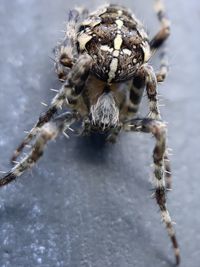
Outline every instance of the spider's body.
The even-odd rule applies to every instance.
[[[90,120],[90,130],[107,131],[112,128],[120,128],[120,126],[125,119],[132,118],[137,113],[145,83],[145,78],[143,74],[144,71],[142,67],[149,59],[151,55],[150,44],[146,33],[140,21],[126,9],[115,5],[110,5],[99,10],[91,14],[76,26],[76,32],[73,40],[76,51],[80,57],[85,58],[85,63],[90,65],[90,71],[85,73],[82,79],[86,80],[83,90],[79,98],[68,96],[69,106],[77,110],[82,117],[84,122]],[[56,50],[56,56],[60,57],[60,52],[62,49],[62,61],[66,62],[68,67],[70,61],[68,47],[63,47],[62,43]],[[66,70],[57,63],[56,68],[58,75],[61,79],[66,79]],[[139,78],[139,88],[134,89],[134,85],[131,84],[131,79],[135,79],[136,84]],[[159,111],[155,106],[155,115],[159,117]],[[76,16],[75,12],[70,16]]]
[[[85,85],[84,92],[77,102],[77,110],[82,114],[88,116],[92,120],[91,129],[95,129],[101,131],[116,127],[120,127],[120,122],[125,119],[128,119],[129,111],[130,107],[128,102],[130,97],[129,84],[129,80],[135,76],[137,71],[141,65],[148,61],[150,54],[150,47],[147,35],[141,23],[129,12],[125,9],[112,5],[99,10],[93,13],[80,24],[77,31],[77,49],[78,53],[84,55],[86,52],[92,59],[90,74]],[[142,95],[142,90],[133,96],[134,99],[138,98],[138,106]],[[84,102],[84,106],[79,104]],[[126,82],[127,86],[124,86]]]
[[[167,67],[165,53],[162,53],[162,61],[159,72],[156,74],[148,62],[152,54],[159,48],[169,35],[170,27],[161,0],[156,0],[156,10],[161,26],[160,30],[150,42],[142,25],[133,13],[122,7],[115,5],[108,5],[89,15],[86,10],[74,10],[70,11],[64,40],[55,48],[55,68],[58,78],[64,83],[53,99],[47,111],[39,117],[38,121],[15,151],[11,160],[15,161],[25,146],[34,141],[30,153],[12,168],[0,181],[0,186],[6,185],[35,164],[38,159],[42,156],[45,145],[69,128],[70,125],[77,121],[82,121],[82,134],[87,134],[92,131],[106,131],[108,135],[108,141],[114,142],[120,130],[151,133],[155,137],[156,143],[153,153],[155,197],[160,209],[162,218],[172,242],[177,264],[180,260],[179,250],[172,222],[166,206],[166,187],[171,188],[171,178],[170,165],[167,153],[166,136],[166,126],[161,119],[158,103],[157,84],[165,79],[167,72]],[[147,118],[140,118],[136,117],[143,93],[146,88],[150,112]],[[59,109],[66,107],[72,111],[58,114]]]

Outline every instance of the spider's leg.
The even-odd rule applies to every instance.
[[[153,69],[150,65],[144,64],[138,71],[138,81],[140,82],[145,80],[147,95],[149,102],[149,106],[150,112],[148,116],[149,118],[156,119],[160,119],[161,117],[159,109],[158,101],[157,88],[157,81],[156,76]]]
[[[167,209],[166,202],[166,190],[164,172],[164,157],[166,150],[166,128],[165,124],[161,121],[156,120],[148,118],[143,119],[134,119],[130,121],[123,126],[126,131],[131,131],[151,133],[155,138],[156,142],[155,147],[153,152],[154,170],[155,197],[160,209],[162,219],[165,224],[168,234],[171,239],[176,259],[176,263],[179,264],[180,260],[180,254],[174,228],[172,222],[171,218]]]
[[[55,114],[66,102],[74,100],[79,97],[83,89],[89,73],[91,67],[92,61],[91,57],[86,54],[82,54],[79,58],[76,63],[71,70],[69,74],[68,79],[63,85],[59,91],[53,99],[47,111],[42,114],[35,125],[30,131],[22,142],[17,148],[14,153],[11,160],[16,162],[16,159],[22,151],[26,145],[30,143],[33,138],[35,137],[39,130],[43,125],[51,120],[51,119]]]
[[[111,130],[110,131],[109,135],[107,136],[106,141],[113,144],[116,143],[117,138],[121,130],[121,125]]]
[[[144,74],[143,70],[138,70],[134,76],[130,89],[129,103],[128,108],[128,116],[132,115],[131,116],[133,117],[138,111],[139,107],[143,94],[145,86],[145,80],[146,78]]]
[[[150,42],[150,47],[153,54],[157,49],[161,47],[162,45],[170,35],[170,22],[167,17],[165,10],[164,4],[163,4],[162,0],[155,0],[155,8],[157,15],[159,21],[161,25],[161,29],[159,31],[153,38]],[[156,72],[157,81],[159,82],[163,82],[165,79],[167,75],[168,71],[168,61],[167,57],[166,48],[161,52],[160,58],[161,57],[160,62],[161,60],[160,68],[158,72],[157,74]]]
[[[166,187],[167,189],[171,189],[172,187],[172,183],[171,166],[167,150],[166,151],[164,157],[164,161],[165,173],[165,177]]]
[[[169,36],[170,34],[170,22],[167,17],[166,14],[163,2],[162,0],[155,0],[155,8],[159,21],[161,25],[161,29],[159,31],[153,38],[150,42],[150,47],[152,51],[153,52],[159,48],[165,41]]]
[[[73,113],[67,112],[62,114],[50,122],[47,123],[40,128],[36,137],[35,141],[33,145],[30,153],[25,157],[8,172],[4,177],[0,179],[0,186],[3,186],[11,182],[17,178],[17,177],[22,175],[24,171],[32,167],[38,160],[42,155],[45,147],[46,146],[48,141],[54,140],[58,135],[58,134],[63,132],[64,131],[73,123],[78,120],[78,116],[77,113]]]
[[[157,82],[164,82],[165,78],[166,79],[169,69],[169,64],[167,54],[167,50],[168,49],[164,48],[160,55],[160,65],[159,70],[156,74]]]
[[[73,65],[77,59],[76,41],[77,29],[77,24],[81,18],[82,19],[87,13],[87,10],[82,8],[75,8],[77,9],[70,10],[68,16],[68,17],[65,28],[65,35],[63,41],[58,44],[54,49],[55,61],[55,72],[57,73],[58,77],[61,81],[65,81],[67,78],[69,72]]]
[[[147,97],[148,95],[149,102],[149,106],[150,110],[149,117],[153,119],[160,119],[161,117],[159,109],[157,91],[157,79],[152,67],[148,65],[144,65],[138,72],[138,81],[143,83],[143,82],[145,78],[146,83]],[[171,189],[171,179],[172,181],[171,173],[171,169],[170,162],[168,157],[167,150],[165,154],[165,159],[164,163],[165,167],[165,175],[167,187],[169,189]]]
[[[145,86],[145,81],[146,77],[145,77],[144,73],[139,70],[140,71],[136,72],[132,81],[131,84],[128,84],[126,90],[128,93],[128,100],[125,106],[126,119],[125,120],[129,118],[133,118],[136,114],[138,112],[139,106],[140,105],[144,90]],[[118,135],[121,129],[121,126],[120,126],[112,130],[111,130],[111,131],[106,140],[111,143],[115,143]]]

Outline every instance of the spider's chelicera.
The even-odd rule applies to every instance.
[[[57,92],[46,112],[39,117],[38,121],[15,151],[11,161],[15,161],[24,148],[32,141],[32,148],[29,154],[13,167],[0,181],[0,186],[6,185],[35,164],[38,159],[42,156],[44,148],[48,141],[55,139],[59,134],[69,129],[72,124],[78,121],[82,122],[81,134],[87,134],[93,131],[104,132],[108,134],[108,141],[114,142],[120,130],[151,133],[155,139],[155,147],[153,153],[155,197],[160,209],[162,218],[172,242],[177,264],[180,260],[179,250],[174,229],[166,204],[166,188],[171,188],[171,173],[166,144],[166,126],[161,119],[158,103],[157,84],[164,81],[168,70],[166,53],[162,52],[160,70],[156,74],[148,62],[151,56],[163,43],[169,35],[170,26],[161,0],[156,0],[156,10],[161,26],[159,31],[151,41],[149,39],[142,24],[130,11],[123,7],[110,4],[90,14],[84,9],[75,9],[69,12],[64,40],[54,48],[55,58],[55,69],[59,78],[63,83],[62,87]],[[137,113],[143,94],[145,88],[149,102],[149,115],[145,118],[138,118]],[[58,110],[66,106],[71,111],[58,114]]]

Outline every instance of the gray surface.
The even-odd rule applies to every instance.
[[[155,201],[150,198],[150,173],[151,153],[153,146],[153,139],[146,135],[122,134],[116,146],[104,145],[101,139],[72,137],[70,141],[61,136],[56,143],[50,144],[43,158],[32,171],[25,174],[16,182],[0,190],[0,267],[59,267],[105,267],[111,266],[116,267],[167,267],[173,265],[174,259],[170,242],[162,225]],[[199,137],[200,130],[199,117],[199,97],[199,64],[200,58],[199,39],[200,4],[197,0],[183,1],[168,0],[168,12],[172,20],[172,35],[169,42],[170,52],[171,72],[165,84],[159,87],[166,107],[162,108],[163,118],[169,122],[169,142],[174,151],[172,162],[174,175],[173,192],[168,195],[169,208],[173,218],[177,222],[176,228],[182,256],[182,266],[198,267],[200,263],[200,229],[199,188],[200,184],[199,173],[200,152]],[[63,35],[58,31],[63,28],[63,22],[70,4],[65,0],[50,1],[28,0],[19,0],[11,1],[1,0],[0,9],[0,123],[0,169],[6,170],[10,168],[8,160],[13,150],[24,135],[23,130],[30,129],[42,110],[41,101],[49,102],[53,95],[48,88],[59,88],[59,84],[53,71],[53,64],[48,57],[57,39]],[[158,26],[150,1],[124,1],[123,4],[136,9],[138,15],[149,29],[151,34],[155,33]],[[86,6],[94,5],[92,1],[85,1]],[[73,1],[79,4],[84,1]]]

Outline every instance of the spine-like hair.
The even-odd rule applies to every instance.
[[[104,129],[117,126],[119,119],[119,108],[118,108],[111,92],[105,92],[100,96],[95,104],[91,106],[91,113],[92,123],[95,125],[97,125]]]

